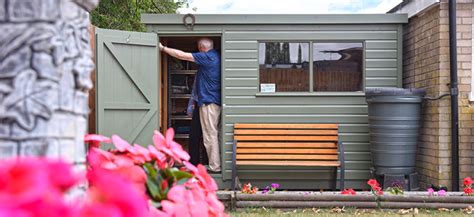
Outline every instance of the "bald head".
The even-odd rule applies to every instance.
[[[211,39],[207,38],[201,38],[198,42],[198,49],[202,52],[206,52],[212,49],[213,49],[213,41]]]

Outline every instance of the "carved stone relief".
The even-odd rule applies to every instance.
[[[85,160],[85,150],[83,142],[83,138],[86,131],[88,108],[88,91],[92,86],[90,74],[94,67],[89,42],[89,11],[96,7],[98,0],[0,0],[0,159],[16,156],[37,156],[62,157],[76,164],[82,164]]]

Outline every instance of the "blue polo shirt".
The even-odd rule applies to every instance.
[[[213,49],[207,52],[202,52],[192,53],[195,63],[199,66],[196,77],[196,87],[198,98],[198,106],[206,105],[214,103],[221,106],[221,62],[219,53]]]

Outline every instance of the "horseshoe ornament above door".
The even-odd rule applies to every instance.
[[[187,29],[192,31],[194,27],[196,19],[194,15],[189,13],[189,14],[184,15],[183,20],[182,20],[184,25]],[[192,19],[191,20],[189,23],[188,19],[189,20],[188,18]]]

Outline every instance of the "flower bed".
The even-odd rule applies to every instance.
[[[321,208],[328,207],[344,207],[367,208],[388,208],[392,209],[413,208],[438,208],[459,209],[471,207],[474,202],[474,197],[465,197],[462,192],[449,192],[444,196],[431,196],[426,192],[407,192],[403,195],[392,195],[388,194],[376,196],[370,192],[357,192],[357,195],[344,195],[337,192],[312,192],[290,191],[280,191],[273,194],[263,194],[259,192],[255,194],[248,194],[228,192],[230,194],[236,194],[232,198],[234,198],[233,204],[235,208],[264,207],[269,208],[310,208],[317,207]]]
[[[28,157],[5,160],[0,163],[0,216],[17,217],[43,216],[54,217],[97,217],[101,216],[122,217],[208,216],[226,216],[223,205],[216,197],[217,184],[202,165],[194,166],[187,162],[189,155],[183,150],[179,144],[173,141],[174,132],[171,128],[165,136],[156,131],[153,137],[153,144],[146,147],[132,145],[115,135],[110,138],[99,135],[87,135],[85,139],[91,147],[87,156],[88,164],[87,174],[74,173],[72,165],[58,160]],[[87,192],[80,198],[69,198],[68,193],[73,187],[88,185]],[[98,148],[101,143],[114,143],[115,149],[107,151]]]
[[[371,191],[356,191],[352,189],[345,189],[340,192],[312,192],[290,191],[277,191],[273,190],[269,195],[267,190],[257,191],[257,187],[247,183],[241,193],[237,192],[227,192],[233,196],[227,197],[234,200],[229,203],[235,208],[248,208],[255,207],[278,208],[288,209],[301,208],[314,208],[343,207],[366,208],[384,208],[393,209],[424,208],[433,209],[437,208],[460,209],[472,208],[472,204],[474,204],[474,198],[472,192],[473,180],[468,176],[464,181],[464,192],[447,192],[443,190],[435,191],[431,188],[426,192],[404,192],[402,188],[395,186],[389,188],[384,192],[376,180],[370,179],[367,183],[370,187]],[[250,192],[250,188],[255,189]]]

